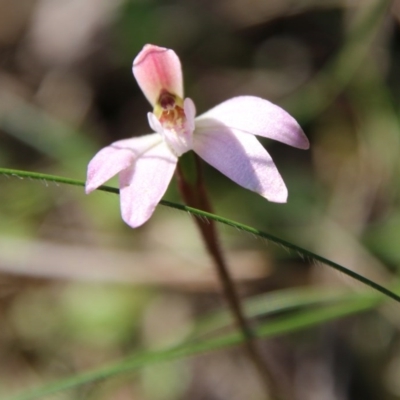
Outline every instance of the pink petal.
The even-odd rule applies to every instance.
[[[86,186],[85,190],[87,194],[96,189],[118,173],[123,170],[131,166],[135,159],[136,158],[145,151],[161,142],[161,137],[157,134],[151,134],[136,138],[117,141],[99,151],[90,162],[88,166]]]
[[[88,166],[86,185],[85,190],[87,194],[96,189],[122,170],[129,167],[133,159],[133,154],[128,150],[115,148],[111,146],[108,146],[99,151],[90,162]]]
[[[196,108],[194,102],[189,98],[185,98],[184,103],[184,112],[187,120],[188,126],[188,131],[189,129],[192,133],[193,132],[195,128],[195,124]]]
[[[179,58],[173,50],[148,44],[147,44],[133,61],[133,73],[142,91],[150,103],[154,106],[158,100],[162,89],[183,99],[183,82],[181,65]]]
[[[158,133],[149,134],[140,136],[128,139],[124,139],[113,143],[111,146],[118,148],[123,148],[128,149],[134,154],[135,158],[139,157],[144,153],[150,150],[151,148],[156,146],[162,142],[162,139]]]
[[[177,164],[177,157],[175,157],[163,141],[142,155],[134,164],[131,168],[124,170],[120,173],[120,191],[121,211],[123,220],[133,228],[140,226],[148,220],[153,213],[155,208],[167,189]]]
[[[227,127],[212,120],[203,119],[196,122],[196,127],[193,150],[206,161],[235,182],[242,186],[259,194],[271,201],[282,203],[287,201],[287,189],[271,157],[255,137],[239,131],[234,131]]]
[[[238,132],[244,132],[276,140],[294,147],[305,149],[309,149],[309,142],[301,128],[294,118],[281,108],[266,100],[252,96],[240,96],[228,100],[220,104],[198,117],[198,119],[214,119]]]

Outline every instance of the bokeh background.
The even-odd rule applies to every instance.
[[[284,205],[274,204],[237,186],[210,167],[205,166],[206,180],[216,213],[294,242],[355,270],[386,286],[395,283],[400,259],[399,149],[400,41],[400,1],[361,0],[0,0],[0,167],[48,173],[84,180],[87,164],[97,150],[115,140],[149,133],[146,115],[150,108],[132,76],[130,63],[146,42],[173,48],[181,58],[185,80],[185,94],[195,100],[198,114],[235,95],[248,94],[266,98],[286,108],[300,123],[312,143],[309,152],[261,139],[274,159],[289,189],[289,202]],[[121,222],[118,196],[97,192],[87,196],[81,188],[2,175],[0,179],[0,398],[6,399],[25,390],[119,360],[143,349],[157,349],[178,344],[187,337],[198,317],[225,306],[211,264],[189,215],[160,206],[150,221],[134,231]],[[294,400],[400,400],[400,308],[391,301],[374,310],[294,334],[263,342],[265,355]],[[244,352],[237,348],[141,369],[137,372],[46,397],[53,399],[171,400],[176,399],[264,399],[264,392]],[[332,270],[252,236],[221,225],[222,242],[243,298],[293,288],[360,291],[365,288]],[[174,181],[164,198],[181,202]]]

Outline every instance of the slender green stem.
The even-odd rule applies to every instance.
[[[201,210],[188,206],[168,201],[162,200],[160,204],[168,207],[187,212],[200,217],[218,222],[223,224],[254,235],[270,241],[296,253],[308,259],[316,261],[326,265],[370,287],[400,303],[400,296],[392,291],[349,269],[337,263],[301,247],[270,234],[257,229],[223,217]],[[51,182],[71,185],[85,187],[85,182],[78,180],[63,177],[40,173],[3,168],[0,168],[0,175],[19,178],[25,178],[42,181],[47,183]],[[119,189],[108,186],[100,186],[98,190],[110,193],[119,194]]]

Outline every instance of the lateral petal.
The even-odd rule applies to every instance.
[[[130,168],[121,171],[120,176],[120,192],[121,212],[123,220],[131,227],[135,228],[143,224],[150,218],[159,202],[167,189],[176,167],[177,162],[177,158],[170,150],[164,142],[160,142],[159,144],[142,154]]]
[[[88,165],[86,185],[85,190],[87,194],[96,189],[118,173],[123,170],[130,167],[136,158],[140,156],[144,152],[161,142],[161,137],[157,134],[151,134],[135,138],[122,140],[115,142],[99,151],[93,158]]]
[[[222,124],[218,124],[214,119],[203,119],[196,122],[193,150],[207,162],[238,184],[245,188],[255,192],[273,202],[284,203],[287,199],[287,190],[283,180],[276,167],[272,159],[265,149],[253,135],[249,135],[240,131],[234,131]]]
[[[228,100],[220,104],[198,117],[197,120],[208,119],[213,119],[230,128],[236,132],[244,132],[276,140],[294,147],[305,149],[309,149],[309,142],[303,131],[295,119],[283,109],[276,105],[266,100],[252,96],[239,96]]]
[[[136,57],[133,62],[133,73],[143,93],[153,107],[156,103],[160,95],[163,90],[183,98],[183,81],[181,65],[179,58],[173,50],[148,44],[147,44]]]

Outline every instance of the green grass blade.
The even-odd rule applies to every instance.
[[[308,287],[284,289],[259,295],[246,299],[243,304],[245,313],[248,319],[269,316],[280,313],[285,313],[294,311],[298,311],[307,307],[323,306],[340,302],[348,302],[354,299],[357,300],[358,296],[354,292],[344,291],[336,288],[332,289]],[[194,338],[224,328],[234,323],[231,313],[226,310],[221,310],[201,318],[197,321],[190,337]],[[371,299],[383,299],[382,295],[375,292],[368,293]]]
[[[344,274],[374,289],[400,303],[400,296],[388,289],[365,277],[341,265],[303,248],[265,232],[214,214],[183,205],[163,200],[159,204],[179,210],[188,212],[197,217],[209,219],[254,235],[266,239],[287,249],[295,252],[307,258],[321,263],[331,267]],[[67,178],[45,174],[4,168],[0,168],[0,174],[12,177],[26,178],[48,182],[52,182],[84,187],[85,183],[83,181]],[[97,190],[118,194],[119,189],[107,186],[101,186]]]
[[[68,378],[32,391],[18,395],[7,400],[35,400],[54,393],[78,387],[87,384],[92,383],[137,370],[143,367],[158,363],[170,361],[189,357],[234,346],[242,343],[244,338],[239,334],[229,334],[220,337],[205,341],[186,344],[167,350],[155,352],[147,352],[136,355],[114,365],[94,371],[81,374],[75,377]],[[262,324],[254,333],[261,338],[271,338],[309,328],[339,318],[366,311],[376,306],[382,301],[382,297],[369,294],[353,294],[345,301],[336,304],[300,312],[293,315],[280,317]]]

